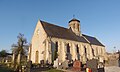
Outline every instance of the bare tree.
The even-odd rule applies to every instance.
[[[24,38],[24,34],[19,33],[19,35],[17,37],[18,41],[17,44],[13,44],[12,47],[13,59],[13,63],[16,64],[16,62],[19,66],[21,64],[21,60],[24,60],[25,61],[24,57],[25,58],[27,56],[29,44],[28,46],[26,38]]]

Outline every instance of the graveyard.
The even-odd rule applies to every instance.
[[[29,61],[25,58],[21,58],[19,61],[19,58],[12,60],[13,59],[15,55],[13,54],[11,55],[10,53],[9,55],[5,57],[4,61],[1,61],[0,62],[0,72],[86,72],[84,71],[93,72],[110,72],[115,70],[115,71],[119,70],[117,71],[119,72],[120,68],[119,66],[120,64],[120,57],[119,59],[120,55],[118,51],[117,53],[110,55],[110,53],[108,58],[112,59],[111,60],[107,61],[104,62],[106,63],[101,63],[96,59],[92,59],[87,61],[85,64],[80,61],[81,60],[70,61],[66,59],[64,62],[60,63],[59,63],[58,59],[55,60],[53,64],[43,63],[45,62],[43,62],[39,64],[35,64],[31,62],[33,61]],[[117,60],[114,59],[118,58],[117,59]],[[0,59],[2,60],[2,58]],[[112,58],[111,57],[112,55]],[[111,62],[112,61],[114,62]]]

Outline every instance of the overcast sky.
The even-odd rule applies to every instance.
[[[83,34],[85,34],[96,37],[99,40],[106,46],[106,50],[111,52],[115,50],[114,47],[116,47],[116,50],[120,49],[120,0],[0,0],[0,50],[5,49],[9,51],[11,50],[11,46],[13,43],[17,43],[17,36],[19,33],[23,33],[27,39],[28,41],[28,43],[30,43],[32,35],[34,31],[36,24],[39,19],[42,20],[67,28],[68,27],[68,23],[73,17],[74,14],[75,16],[75,18],[79,19],[81,22],[81,30]]]

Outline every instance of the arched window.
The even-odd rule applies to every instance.
[[[55,45],[56,52],[58,52],[58,42],[56,42]]]
[[[77,26],[79,32],[79,23]]]
[[[96,56],[98,56],[98,47],[96,47]]]
[[[85,57],[87,60],[87,48],[84,46]]]
[[[78,45],[76,45],[77,51],[77,53],[79,53],[79,49]]]
[[[87,54],[87,50],[85,46],[84,48],[85,54]]]
[[[57,54],[58,50],[58,42],[56,42],[55,45],[54,56],[53,55],[54,59],[55,61],[58,57],[58,52]]]
[[[68,42],[67,47],[67,52],[66,57],[67,55],[66,59],[68,60],[71,60],[72,58],[71,54],[70,53],[70,46]]]
[[[70,53],[70,47],[68,43],[67,46],[67,53]]]
[[[36,51],[35,56],[35,63],[38,63],[39,59],[38,61],[39,57],[39,51]]]
[[[78,45],[76,45],[77,55],[78,60],[80,60],[79,48]]]
[[[93,47],[92,49],[92,53],[94,57],[95,56]]]

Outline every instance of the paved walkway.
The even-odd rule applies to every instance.
[[[115,66],[111,66],[109,67],[105,67],[105,72],[120,72],[120,67]]]

